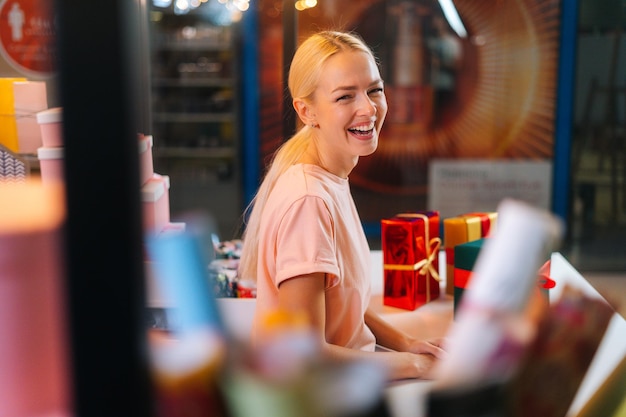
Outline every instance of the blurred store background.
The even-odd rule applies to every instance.
[[[207,212],[216,218],[219,235],[228,240],[241,233],[242,213],[252,196],[272,151],[297,127],[284,96],[285,61],[303,36],[322,27],[354,30],[367,40],[379,57],[391,107],[378,153],[362,160],[351,178],[354,193],[373,247],[378,247],[379,219],[407,210],[439,209],[444,215],[462,211],[494,208],[502,194],[520,197],[552,210],[566,219],[569,227],[564,251],[579,270],[617,272],[626,271],[626,137],[626,43],[624,39],[625,1],[616,0],[575,2],[577,12],[567,14],[570,3],[551,1],[500,2],[424,0],[306,1],[155,0],[139,3],[143,17],[140,49],[145,58],[138,79],[143,99],[140,110],[143,133],[154,136],[155,172],[170,175],[171,215],[175,219],[191,211]],[[55,72],[32,68],[11,50],[11,33],[4,27],[0,76],[23,76],[46,81],[49,107],[59,104]],[[457,176],[486,176],[484,183],[449,182],[450,161]],[[452,198],[444,187],[469,187],[484,188]],[[31,155],[22,155],[36,170],[37,160]],[[11,2],[6,0],[1,13],[8,17]],[[574,24],[573,36],[563,30]]]

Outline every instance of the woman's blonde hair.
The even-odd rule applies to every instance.
[[[265,204],[279,177],[291,166],[298,162],[306,150],[312,136],[313,128],[305,124],[288,140],[281,145],[274,154],[273,160],[255,196],[243,215],[249,214],[243,237],[244,244],[239,266],[239,276],[245,279],[256,280],[256,271],[258,259],[259,233],[262,214]],[[288,80],[288,86],[292,99],[311,100],[322,74],[323,67],[328,58],[342,51],[359,51],[367,53],[376,62],[374,55],[370,49],[361,38],[354,34],[334,31],[322,31],[311,36],[304,41],[296,51],[292,60]]]

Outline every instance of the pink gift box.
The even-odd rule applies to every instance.
[[[150,135],[144,135],[140,134],[138,138],[139,140],[139,147],[140,169],[140,180],[142,185],[149,181],[154,173],[153,160],[152,150],[153,146],[153,137]]]
[[[143,221],[144,231],[159,232],[166,228],[170,222],[169,191],[170,185],[169,176],[156,174],[153,174],[149,180],[142,186],[141,193],[143,212]]]
[[[44,183],[59,182],[64,180],[64,164],[63,160],[64,156],[64,147],[41,147],[37,149],[37,154],[39,161],[41,178]]]
[[[42,142],[44,147],[58,147],[63,146],[62,129],[62,108],[57,107],[38,112],[36,116]]]
[[[43,144],[40,130],[36,120],[37,113],[48,108],[47,100],[46,85],[44,81],[21,81],[13,83],[14,103],[18,142],[18,153],[36,153],[38,148],[45,144]]]

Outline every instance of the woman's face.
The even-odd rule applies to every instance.
[[[377,148],[379,135],[387,112],[387,104],[382,81],[377,65],[369,55],[363,52],[350,51],[339,53],[329,58],[324,65],[320,82],[314,93],[311,105],[314,122],[317,126],[316,132],[318,151],[329,162],[334,160],[338,163],[352,163],[351,170],[359,157],[372,154]]]

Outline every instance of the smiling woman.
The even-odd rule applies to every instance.
[[[375,57],[365,43],[356,35],[340,32],[325,31],[312,35],[296,51],[290,68],[289,85],[294,109],[304,126],[279,149],[254,200],[244,236],[239,276],[257,281],[257,301],[252,337],[255,342],[262,341],[267,318],[277,312],[306,317],[322,351],[335,359],[370,359],[386,365],[391,379],[427,377],[437,357],[443,354],[438,341],[429,342],[418,340],[392,327],[368,307],[371,292],[369,276],[369,247],[350,191],[349,176],[361,157],[375,153],[387,110],[383,84]],[[375,352],[376,343],[397,352]]]
[[[387,105],[383,90],[383,84],[376,66],[368,54],[350,51],[330,56],[324,66],[324,77],[320,80],[316,90],[310,97],[296,97],[293,101],[295,109],[303,123],[314,127],[310,137],[310,141],[301,161],[321,166],[339,177],[346,178],[358,161],[359,157],[372,154],[378,146],[378,138],[387,110]]]

